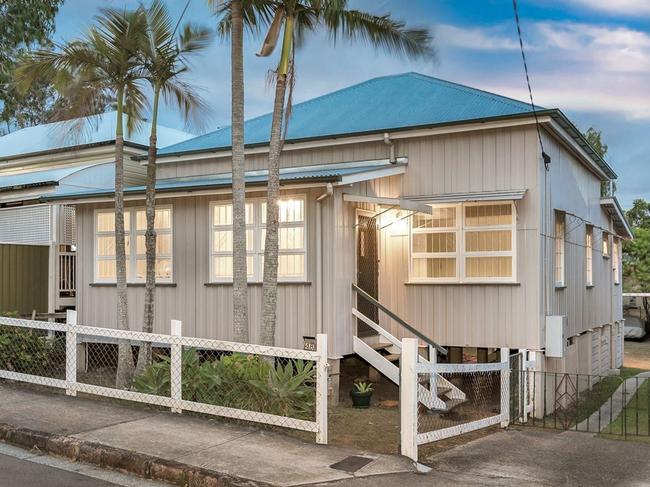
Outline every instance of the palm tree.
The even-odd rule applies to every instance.
[[[108,97],[116,99],[115,162],[115,238],[117,305],[117,329],[129,330],[126,276],[126,257],[124,215],[124,115],[127,115],[127,133],[133,130],[147,106],[147,100],[141,89],[141,84],[143,73],[140,53],[147,31],[146,17],[141,10],[131,11],[102,8],[94,26],[81,39],[62,45],[55,45],[52,50],[40,50],[32,53],[18,66],[17,75],[19,83],[25,91],[39,76],[50,80],[58,91],[68,96],[67,110],[70,117],[90,116],[98,101]],[[116,387],[121,388],[128,387],[133,374],[134,364],[131,343],[121,339],[118,343],[118,360],[116,378]],[[68,86],[74,79],[83,88],[72,92]]]
[[[247,256],[245,206],[244,99],[243,31],[245,27],[257,32],[260,26],[268,22],[271,11],[271,0],[209,0],[209,3],[217,7],[216,13],[220,18],[218,29],[223,37],[231,36],[231,91],[232,111],[231,126],[232,168],[233,278],[233,336],[235,341],[247,343],[249,339],[248,297],[247,280]]]
[[[191,118],[196,123],[200,114],[206,111],[206,105],[193,87],[181,78],[189,70],[188,56],[206,48],[214,35],[207,29],[186,24],[181,33],[177,34],[184,12],[177,22],[173,21],[165,4],[160,0],[154,0],[149,8],[140,7],[145,13],[147,24],[147,35],[142,49],[145,78],[149,81],[153,93],[150,140],[148,151],[146,186],[146,230],[145,237],[146,259],[146,274],[143,321],[143,332],[153,333],[156,266],[155,199],[158,112],[162,95],[163,101],[177,105],[186,122]],[[135,375],[141,374],[152,359],[151,343],[145,342],[140,349]]]
[[[339,36],[354,41],[360,40],[390,53],[415,58],[432,57],[431,37],[427,29],[408,29],[403,22],[394,20],[388,15],[379,16],[356,10],[348,10],[348,0],[275,0],[274,5],[274,17],[259,55],[268,56],[272,54],[282,32],[282,44],[278,66],[275,72],[275,94],[269,147],[266,231],[263,282],[262,325],[261,342],[265,345],[275,345],[275,335],[277,301],[278,241],[279,213],[278,200],[280,183],[279,176],[279,163],[284,140],[283,129],[286,134],[287,117],[285,113],[285,102],[289,113],[295,68],[294,59],[295,41],[300,40],[309,32],[324,28],[335,42]],[[288,103],[286,102],[288,85],[289,89]]]

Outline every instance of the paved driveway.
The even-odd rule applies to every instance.
[[[585,433],[567,432],[558,433],[528,429],[519,429],[494,434],[432,457],[429,462],[434,468],[433,472],[427,475],[402,474],[341,482],[335,485],[359,487],[385,487],[398,485],[421,486],[464,485],[494,485],[613,486],[639,486],[650,485],[650,445],[597,438]]]

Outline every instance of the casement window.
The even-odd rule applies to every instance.
[[[608,233],[604,231],[602,233],[602,254],[603,258],[609,258],[610,256],[610,238],[609,233]]]
[[[593,286],[593,226],[589,225],[586,225],[585,244],[585,276],[586,286],[589,287]]]
[[[306,205],[304,196],[283,198],[279,202],[279,218],[280,222],[278,232],[279,249],[278,256],[278,281],[304,281],[306,277]],[[232,218],[232,202],[215,202],[211,204],[210,217],[211,226],[210,257],[210,282],[231,282],[233,261]],[[256,199],[246,201],[247,251],[247,269],[249,282],[261,282],[263,278],[264,248],[266,233],[266,199]]]
[[[410,281],[426,283],[465,282],[513,282],[515,278],[515,238],[515,209],[512,202],[500,202],[498,203],[467,203],[432,206],[432,214],[417,213],[411,218],[410,261]]]
[[[146,223],[146,214],[144,208],[128,208],[124,210],[127,282],[144,282],[146,277],[146,247],[145,243]],[[99,210],[95,212],[95,282],[101,282],[112,283],[116,282],[115,243],[115,214],[112,210]],[[172,208],[168,206],[156,207],[155,223],[156,235],[156,282],[171,282],[173,273],[172,242]]]
[[[556,211],[555,214],[554,256],[555,276],[555,283],[556,287],[563,287],[565,284],[565,256],[566,234],[566,220],[564,212]]]
[[[612,253],[612,267],[614,283],[616,285],[620,284],[620,274],[619,251],[619,239],[616,237],[613,238]]]

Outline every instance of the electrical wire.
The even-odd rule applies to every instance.
[[[513,7],[520,47],[525,74],[530,100],[531,107],[535,120],[536,128],[539,142],[545,166],[546,171],[548,171],[551,160],[550,156],[545,152],[541,133],[539,120],[536,107],[534,102],[530,79],[528,66],[523,43],[523,40],[519,14],[517,0],[513,0]]]

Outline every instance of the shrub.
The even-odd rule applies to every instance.
[[[11,371],[28,374],[47,376],[52,376],[65,369],[65,339],[60,335],[48,336],[45,331],[9,326],[0,326],[0,368]]]
[[[183,399],[196,402],[298,418],[313,418],[315,403],[315,389],[314,385],[315,373],[312,363],[299,360],[291,360],[284,364],[275,364],[267,358],[242,354],[222,355],[217,358],[206,359],[195,349],[188,349],[183,352],[182,365],[182,391]],[[161,395],[170,395],[170,357],[158,357],[156,362],[150,366],[134,380],[134,389],[139,392]]]

